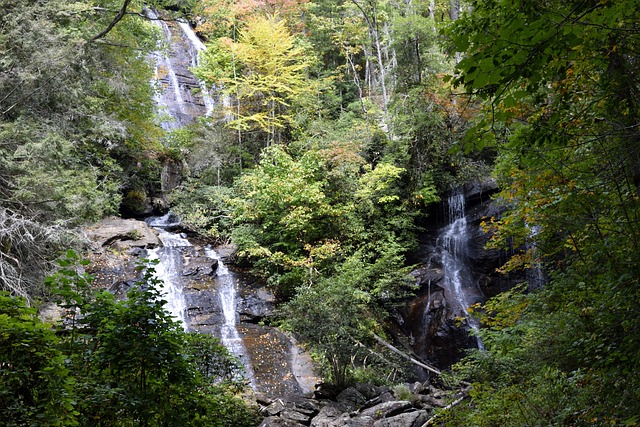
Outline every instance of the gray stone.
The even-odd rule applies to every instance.
[[[373,418],[367,417],[361,417],[357,416],[352,418],[350,415],[345,413],[331,422],[327,427],[372,427],[374,422]]]
[[[375,424],[373,418],[366,416],[359,416],[357,417],[349,419],[351,420],[346,421],[345,426],[354,427],[371,427]]]
[[[123,219],[114,217],[110,217],[102,220],[93,226],[84,229],[85,236],[99,248],[110,246],[115,246],[117,250],[123,251],[127,251],[134,247],[145,248],[157,247],[161,244],[159,239],[156,234],[145,222],[131,219]]]
[[[257,322],[266,317],[272,314],[275,308],[275,298],[274,294],[265,288],[259,288],[255,289],[248,289],[242,299],[238,303],[237,309],[243,321]]]
[[[296,395],[287,396],[285,405],[289,408],[293,409],[304,414],[311,415],[318,414],[321,409],[324,405],[319,402],[315,400],[300,396]]]
[[[272,416],[265,418],[259,426],[260,427],[304,427],[304,425],[294,421],[287,419]]]
[[[407,401],[390,401],[388,402],[384,402],[369,408],[364,409],[360,414],[363,416],[367,416],[371,417],[376,420],[383,418],[387,418],[404,411],[412,407],[411,403]]]
[[[412,412],[405,413],[388,418],[378,420],[373,423],[372,427],[420,427],[423,423],[427,421],[428,415],[426,411],[414,411]]]
[[[285,410],[286,408],[284,403],[279,399],[278,399],[265,408],[264,411],[270,415],[274,416],[275,415],[279,414]]]
[[[331,403],[326,406],[322,408],[318,414],[311,421],[310,427],[335,427],[331,423],[346,412],[344,407],[341,405]]]
[[[424,385],[420,382],[414,382],[413,384],[409,384],[408,387],[411,392],[415,394],[421,393],[424,389]]]
[[[358,383],[354,386],[357,391],[361,393],[365,398],[369,400],[377,397],[382,393],[380,388],[368,383]]]
[[[349,387],[341,392],[336,399],[339,402],[349,406],[350,408],[355,409],[363,405],[368,399],[362,394],[354,387]]]
[[[439,407],[441,408],[446,406],[447,404],[444,398],[439,398],[429,395],[428,394],[427,399],[427,403],[428,403],[435,407]]]
[[[415,401],[414,400],[414,405],[423,409],[430,410],[432,410],[434,406],[431,400],[432,398],[431,396],[425,395],[419,394],[421,395],[417,395]]]
[[[297,411],[293,409],[285,409],[285,410],[281,412],[280,416],[283,418],[294,421],[304,424],[308,424],[310,421],[310,416]]]

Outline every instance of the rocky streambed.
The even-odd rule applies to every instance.
[[[362,383],[348,388],[333,396],[327,395],[320,387],[313,398],[289,397],[270,399],[258,396],[261,412],[265,417],[259,427],[341,427],[345,426],[358,427],[426,427],[438,420],[437,409],[462,403],[467,396],[468,389],[446,390],[436,387],[427,381],[399,385],[392,388],[385,386],[380,387]]]

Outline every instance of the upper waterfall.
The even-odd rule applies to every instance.
[[[198,65],[199,55],[205,48],[189,24],[183,21],[171,22],[162,20],[154,10],[147,10],[148,17],[160,30],[162,38],[157,50],[153,56],[155,67],[155,76],[153,84],[156,88],[155,100],[159,111],[159,123],[166,131],[182,127],[193,122],[196,118],[211,114],[214,108],[214,102],[209,93],[206,85],[195,77],[190,69]]]

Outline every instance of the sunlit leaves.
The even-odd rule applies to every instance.
[[[222,85],[226,94],[233,97],[238,104],[237,108],[233,108],[228,112],[234,115],[234,119],[228,124],[233,128],[244,131],[259,129],[267,134],[267,145],[274,142],[284,127],[293,124],[292,112],[300,96],[314,96],[312,83],[307,79],[306,72],[310,65],[312,58],[289,31],[284,20],[276,15],[271,16],[258,16],[247,18],[245,25],[241,30],[237,42],[226,39],[218,41],[208,60],[201,68],[200,75]],[[219,64],[227,68],[227,76],[220,75],[214,68]]]

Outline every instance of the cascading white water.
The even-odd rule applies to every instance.
[[[153,84],[157,88],[154,98],[161,117],[158,124],[165,130],[171,130],[179,128],[191,123],[198,117],[211,114],[214,108],[214,102],[205,84],[197,79],[192,73],[190,68],[198,65],[200,52],[205,50],[205,46],[198,38],[187,22],[178,21],[178,28],[162,20],[154,10],[148,9],[146,13],[150,20],[160,29],[163,39],[153,57],[156,72]],[[194,94],[199,91],[199,95]]]
[[[182,255],[181,248],[190,247],[190,242],[178,234],[166,231],[163,227],[167,227],[172,225],[170,213],[162,217],[150,218],[148,224],[159,231],[159,237],[164,247],[154,248],[149,251],[149,259],[152,260],[158,259],[158,263],[155,267],[155,277],[163,282],[162,289],[163,296],[167,302],[165,306],[175,319],[181,322],[185,330],[187,329],[186,310],[186,304],[182,289],[181,275],[182,269]]]
[[[218,290],[224,318],[224,323],[221,328],[220,334],[223,345],[238,357],[242,361],[245,368],[245,373],[247,378],[250,382],[251,387],[255,389],[255,380],[249,356],[246,348],[237,328],[236,296],[237,292],[236,287],[237,281],[235,276],[227,267],[223,262],[217,252],[211,248],[207,248],[204,253],[210,258],[218,261],[217,273],[218,283]]]
[[[191,53],[192,61],[192,67],[195,67],[199,65],[201,52],[205,51],[206,47],[197,36],[191,27],[187,22],[179,21],[178,23],[183,32],[191,43],[192,48],[196,51]],[[210,116],[214,109],[214,102],[206,85],[203,81],[199,81],[199,85],[201,90],[201,94],[206,110],[206,115]]]
[[[525,243],[526,250],[530,252],[533,259],[532,260],[530,268],[527,269],[526,273],[527,281],[531,290],[541,288],[545,283],[545,279],[540,260],[536,256],[537,249],[536,244],[537,237],[541,230],[540,226],[527,224],[527,228],[529,229],[529,238],[526,244]]]
[[[473,302],[470,297],[476,292],[476,285],[469,269],[468,244],[470,239],[465,211],[465,201],[464,194],[460,191],[455,191],[448,197],[449,215],[449,224],[445,227],[437,241],[436,245],[439,250],[444,273],[443,282],[448,302],[455,304],[454,314],[467,319],[471,328],[477,330],[478,326],[477,321],[469,316],[468,309]],[[480,338],[478,336],[477,340],[479,348],[483,348]]]
[[[238,276],[226,267],[216,252],[210,249],[206,251],[206,257],[218,260],[217,274],[209,290],[204,283],[209,283],[208,273],[200,273],[202,253],[181,236],[166,230],[179,225],[178,219],[170,215],[162,217],[147,219],[147,223],[158,230],[164,247],[149,251],[149,257],[160,260],[156,270],[156,276],[165,283],[164,297],[168,302],[166,307],[187,329],[219,335],[223,345],[238,356],[244,364],[246,376],[252,388],[264,391],[272,390],[281,393],[311,392],[315,381],[311,359],[283,334],[268,326],[244,324],[240,328],[236,311]],[[198,118],[213,111],[214,103],[206,87],[193,76],[190,68],[198,65],[199,56],[206,48],[186,22],[167,23],[162,20],[156,12],[148,9],[147,14],[164,38],[156,54],[151,57],[156,67],[156,92],[155,99],[161,118],[158,124],[165,130],[170,131],[188,125]],[[290,351],[290,358],[279,358],[284,347]],[[219,292],[216,301],[211,301],[211,292]],[[188,298],[189,313],[182,289],[183,285]],[[219,322],[218,311],[219,307],[223,313],[223,322]],[[219,101],[229,107],[229,100],[225,98]],[[194,260],[195,264],[190,270],[184,268]],[[256,362],[252,368],[251,359]]]
[[[155,74],[155,80],[160,86],[154,95],[154,100],[160,111],[172,115],[175,120],[175,114],[172,114],[171,109],[177,107],[180,113],[185,113],[184,100],[180,88],[176,72],[171,60],[170,55],[165,51],[160,49],[154,53]],[[172,38],[172,32],[166,23],[158,18],[158,16],[153,10],[149,9],[146,12],[150,19],[161,29],[164,39],[169,42]],[[161,125],[163,129],[169,130],[182,126],[177,120],[170,121],[166,120],[162,120]],[[172,98],[172,103],[168,101]]]

